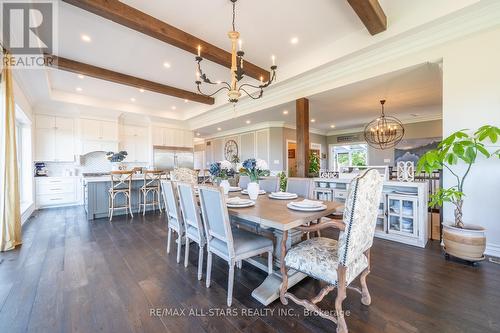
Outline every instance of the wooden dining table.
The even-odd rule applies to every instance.
[[[345,205],[343,203],[334,201],[323,201],[326,209],[319,211],[312,211],[306,212],[293,210],[287,207],[287,204],[292,201],[304,200],[301,197],[291,200],[282,200],[269,198],[267,194],[258,196],[254,206],[243,208],[228,208],[228,213],[235,223],[241,222],[255,224],[261,229],[266,230],[266,233],[273,235],[274,241],[274,271],[265,279],[263,283],[253,290],[252,296],[262,304],[267,305],[279,298],[280,287],[282,282],[282,276],[280,270],[280,264],[283,259],[287,249],[301,241],[303,233],[295,228],[322,218],[338,211]],[[290,288],[307,276],[299,271],[290,270],[288,273],[288,287]],[[267,272],[267,266],[264,259],[261,262],[260,258],[253,258],[245,261]],[[228,197],[234,197],[238,196],[243,198],[246,196],[238,192],[231,192]]]

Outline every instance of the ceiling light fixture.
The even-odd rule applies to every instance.
[[[91,37],[85,34],[82,34],[81,37],[82,41],[87,42],[87,43],[91,42]]]
[[[221,131],[222,130],[219,126],[219,128],[217,128],[217,131]]]
[[[171,67],[170,63],[166,62],[164,62],[163,65],[165,68],[170,68]]]
[[[198,133],[195,134],[198,136],[202,135],[198,132]]]
[[[145,90],[141,88],[141,89],[138,90],[142,93],[146,92],[145,91]]]
[[[336,126],[332,124],[333,125],[330,125],[331,128],[335,128]]]
[[[78,74],[78,78],[80,79],[84,79],[86,77],[84,75],[80,74]]]
[[[129,99],[133,102],[135,102],[137,100],[134,98]]]
[[[290,43],[294,45],[297,44],[298,44],[299,40],[298,37],[293,37],[292,39],[291,37]]]
[[[288,113],[288,110],[284,110],[283,113],[284,115],[288,115],[289,111]]]
[[[316,121],[313,117],[310,121],[313,123]]]
[[[184,103],[188,103],[190,101],[188,99],[184,99]]]
[[[172,106],[171,108],[172,110],[176,110],[177,109],[176,106]]]
[[[81,92],[84,90],[80,87],[77,87],[76,90],[77,92]]]
[[[244,53],[242,50],[242,43],[239,38],[240,34],[235,27],[235,21],[236,11],[235,6],[237,0],[230,0],[232,3],[232,29],[228,34],[232,47],[231,56],[230,82],[220,82],[221,87],[211,94],[206,94],[201,91],[201,86],[202,82],[211,85],[220,85],[217,83],[212,82],[202,70],[201,67],[201,62],[203,59],[201,56],[201,45],[198,46],[198,53],[195,59],[197,64],[196,83],[198,92],[206,96],[212,96],[223,90],[228,90],[229,103],[237,103],[243,92],[251,98],[254,99],[262,98],[264,89],[268,87],[275,79],[277,66],[275,64],[275,55],[272,56],[272,64],[270,77],[268,81],[264,81],[263,75],[261,77],[259,86],[246,83],[239,85],[238,84],[243,78],[245,74],[244,68]],[[252,92],[247,91],[248,88],[257,89],[256,91]],[[236,47],[238,43],[240,47]]]
[[[386,100],[380,100],[381,108],[381,116],[367,124],[364,130],[364,137],[368,144],[373,147],[379,149],[387,149],[396,146],[403,138],[405,130],[400,120],[394,117],[385,115],[384,106]]]
[[[246,120],[246,124],[250,124],[252,122],[250,120]]]

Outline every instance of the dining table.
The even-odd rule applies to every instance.
[[[280,270],[282,259],[283,261],[287,250],[292,246],[302,241],[303,232],[296,228],[308,223],[317,221],[324,217],[339,211],[345,205],[341,202],[335,201],[323,201],[324,209],[317,211],[299,211],[288,208],[287,204],[293,201],[299,201],[304,199],[300,197],[290,200],[276,199],[270,198],[268,194],[258,195],[254,206],[242,208],[228,208],[228,212],[233,223],[238,224],[239,223],[252,224],[260,230],[265,230],[267,234],[273,237],[274,247],[273,261],[274,265],[273,273],[267,276],[263,283],[253,290],[252,295],[255,299],[264,305],[268,305],[279,297],[282,280],[282,274]],[[288,270],[288,288],[292,287],[307,276],[299,271]],[[255,257],[245,261],[267,272],[266,260],[263,258]],[[241,192],[230,192],[228,197],[246,197]]]

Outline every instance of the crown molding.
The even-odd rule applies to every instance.
[[[239,115],[243,116],[258,111],[274,107],[303,97],[312,95],[383,74],[433,60],[440,61],[443,56],[443,50],[437,47],[447,43],[491,28],[500,26],[500,1],[494,0],[483,0],[475,4],[467,7],[454,13],[382,41],[374,45],[340,58],[314,69],[270,86],[263,98],[257,100],[241,99],[237,106]],[[226,104],[188,120],[189,127],[193,129],[215,124],[226,118],[234,106]]]

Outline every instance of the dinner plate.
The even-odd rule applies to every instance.
[[[229,192],[237,192],[243,190],[239,187],[229,187]]]
[[[296,194],[291,194],[290,196],[276,195],[272,193],[268,195],[269,197],[269,198],[281,200],[292,200],[297,198],[299,196]]]
[[[308,200],[304,200],[302,201],[296,201],[289,203],[292,205],[296,207],[303,208],[315,208],[320,207],[324,204],[320,201]]]
[[[267,192],[263,190],[259,190],[259,195],[267,194],[265,193]],[[248,195],[248,191],[245,189],[240,192],[243,194],[244,194]]]
[[[297,211],[310,212],[321,211],[327,209],[327,206],[323,204],[321,206],[315,207],[303,208],[305,207],[300,207],[293,205],[291,204],[293,203],[288,203],[287,206],[289,209]]]
[[[243,204],[236,204],[226,203],[227,207],[232,208],[243,208],[250,207],[255,205],[255,202],[253,201],[248,202]]]

